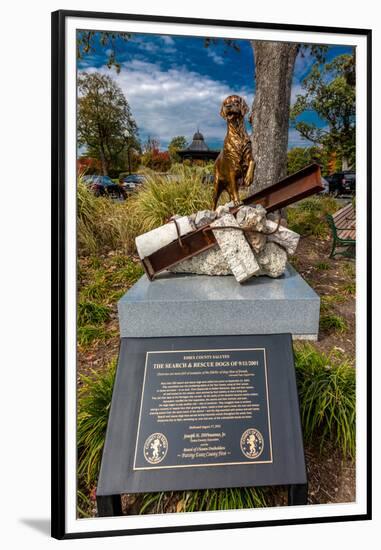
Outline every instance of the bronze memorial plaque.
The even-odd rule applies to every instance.
[[[271,420],[266,359],[266,351],[263,347],[262,348],[232,349],[157,351],[146,352],[144,378],[139,412],[138,429],[134,457],[133,470],[233,465],[251,463],[272,463]]]
[[[306,483],[306,476],[291,337],[288,333],[268,335],[196,336],[182,337],[122,338],[118,365],[97,492],[99,503],[103,497],[127,493],[275,485],[298,485]]]

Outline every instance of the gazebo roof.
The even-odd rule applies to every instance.
[[[195,152],[202,151],[209,151],[209,148],[205,142],[204,139],[203,135],[197,130],[197,132],[193,135],[193,139],[191,144],[184,150],[187,151],[191,151]]]
[[[201,132],[197,130],[193,137],[191,144],[186,148],[182,150],[178,151],[179,156],[183,159],[215,160],[220,152],[218,151],[209,149],[208,145],[205,142],[204,137]]]

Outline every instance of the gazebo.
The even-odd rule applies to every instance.
[[[209,149],[208,146],[204,140],[204,136],[197,130],[193,137],[192,143],[185,149],[176,152],[183,161],[187,159],[192,160],[202,160],[207,161],[216,159],[219,153],[219,151]]]

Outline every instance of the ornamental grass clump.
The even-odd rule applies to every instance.
[[[323,307],[319,325],[320,330],[325,330],[329,331],[333,330],[339,333],[345,333],[348,329],[348,324],[346,320],[342,316],[331,313],[324,313],[324,309]]]
[[[110,407],[116,368],[116,358],[108,364],[106,368],[98,372],[92,371],[90,375],[81,375],[80,379],[81,384],[78,390],[77,440],[78,454],[78,478],[86,487],[90,488],[96,484],[99,472]]]
[[[161,175],[151,171],[146,173],[146,181],[139,191],[129,199],[129,207],[134,219],[138,220],[136,235],[146,232],[166,223],[174,215],[189,215],[199,210],[210,209],[212,205],[212,198],[213,190],[212,185],[203,182],[204,172],[196,167],[180,166],[169,175]]]
[[[261,488],[227,488],[225,489],[212,489],[178,492],[169,492],[147,493],[142,496],[142,501],[139,514],[156,513],[165,513],[170,508],[175,512],[190,512],[205,511],[228,510],[267,507],[266,490]]]
[[[319,441],[321,451],[327,442],[332,442],[341,449],[342,453],[354,459],[355,455],[356,425],[356,394],[355,369],[340,351],[335,350],[328,355],[320,352],[310,345],[304,345],[296,347],[295,354],[295,363],[303,432],[306,442]]]
[[[86,186],[81,175],[78,179],[77,192],[77,241],[79,254],[83,256],[89,256],[110,251],[119,251],[123,253],[135,253],[135,236],[165,224],[172,215],[188,215],[199,210],[210,209],[212,205],[213,188],[210,183],[205,182],[205,170],[198,166],[191,167],[179,165],[175,167],[170,174],[159,174],[150,170],[143,172],[147,181],[124,201],[115,201],[107,197],[96,197]]]
[[[131,215],[129,209],[129,201],[115,201],[107,197],[97,197],[89,190],[84,182],[82,177],[79,177],[77,184],[77,239],[78,251],[81,256],[89,256],[94,255],[112,250],[120,250],[126,253],[134,247],[134,226],[135,220]]]

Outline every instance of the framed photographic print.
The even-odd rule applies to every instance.
[[[52,535],[59,539],[97,536],[371,519],[370,356],[371,30],[58,10],[52,14],[52,255],[53,259],[52,364]]]

